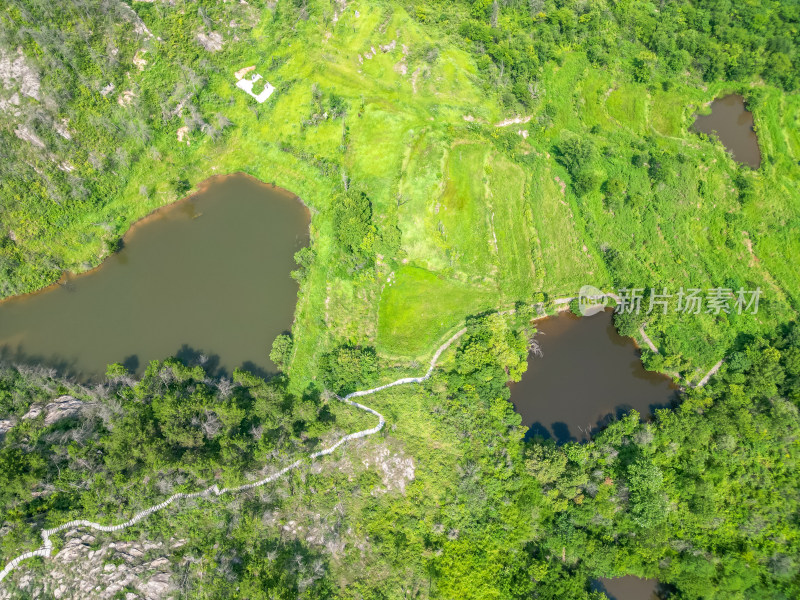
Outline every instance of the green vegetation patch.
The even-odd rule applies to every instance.
[[[437,228],[440,239],[451,264],[458,263],[474,273],[493,274],[492,237],[490,230],[490,216],[487,210],[484,178],[484,164],[488,150],[486,145],[465,143],[456,145],[451,149],[447,160],[445,186],[441,197],[434,211],[438,217]]]
[[[446,334],[460,324],[467,315],[478,312],[491,306],[496,294],[470,285],[448,279],[418,267],[404,266],[396,272],[393,280],[385,285],[380,301],[378,331],[378,348],[383,354],[415,357],[432,352]]]
[[[645,86],[623,85],[610,93],[607,102],[608,112],[618,123],[638,133],[644,132],[646,118],[647,92]]]

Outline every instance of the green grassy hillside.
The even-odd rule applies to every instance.
[[[448,23],[466,18],[459,7],[448,8],[449,20],[435,22],[390,3],[307,6],[313,18],[294,20],[295,9],[213,6],[194,13],[141,3],[114,29],[104,20],[118,57],[88,71],[82,49],[51,64],[29,52],[24,60],[40,78],[40,100],[24,96],[19,111],[2,113],[6,160],[0,279],[4,295],[33,290],[54,280],[62,270],[80,271],[98,264],[134,220],[182,195],[209,175],[241,170],[295,192],[316,211],[312,228],[317,259],[304,286],[295,329],[300,342],[292,370],[301,382],[314,377],[315,356],[343,340],[374,345],[400,360],[421,357],[425,344],[404,345],[402,337],[432,340],[478,309],[532,299],[533,294],[570,295],[587,282],[602,287],[760,287],[765,291],[762,312],[755,318],[648,319],[648,332],[668,356],[667,368],[690,374],[717,361],[740,333],[766,331],[796,314],[798,290],[797,96],[759,83],[703,83],[696,74],[673,76],[668,87],[656,81],[660,66],[648,82],[634,80],[624,54],[601,70],[581,49],[557,48],[532,76],[529,98],[509,97],[474,50]],[[343,183],[368,193],[377,225],[398,226],[402,236],[399,251],[356,275],[330,271],[334,250],[327,207]],[[702,139],[689,130],[693,112],[721,93],[737,90],[751,98],[765,160],[756,173],[736,165],[718,143]],[[419,337],[395,306],[412,305],[421,292],[402,275],[405,266],[428,270],[443,285],[426,297],[438,330]],[[235,86],[234,71],[250,65],[277,87],[276,93],[261,106]],[[71,6],[6,13],[7,22],[33,23],[40,10],[77,25],[65,34],[73,48],[83,36],[80,13]],[[560,148],[575,135],[589,146],[584,165],[567,167]],[[196,37],[208,29],[219,30],[224,41],[220,50],[205,50]],[[501,20],[498,31],[515,31],[522,23]],[[35,135],[36,141],[18,140],[22,126]],[[46,36],[31,43],[45,49],[52,43]],[[498,128],[499,122],[516,117],[520,121]],[[57,132],[63,122],[68,139]]]

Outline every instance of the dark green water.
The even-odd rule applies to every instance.
[[[158,212],[135,226],[125,237],[123,249],[108,258],[98,270],[79,276],[67,276],[59,285],[30,296],[14,298],[0,304],[0,352],[6,360],[47,365],[85,381],[103,374],[108,363],[120,362],[140,373],[150,360],[176,356],[196,361],[203,354],[205,365],[217,373],[243,366],[262,375],[276,370],[267,357],[273,338],[291,327],[299,286],[288,276],[294,267],[293,254],[308,242],[309,212],[296,197],[239,174],[209,180],[198,194]]]
[[[732,153],[735,160],[756,169],[761,165],[761,153],[754,127],[754,122],[752,112],[746,110],[743,97],[735,93],[715,100],[711,105],[711,113],[707,115],[698,115],[693,126],[695,130],[711,135],[717,136],[722,144]]]

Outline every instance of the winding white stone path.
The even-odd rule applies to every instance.
[[[51,557],[53,546],[51,537],[62,531],[75,528],[86,528],[104,532],[113,532],[125,529],[143,520],[154,513],[162,510],[179,500],[206,497],[218,497],[224,494],[235,494],[261,487],[278,479],[287,473],[300,467],[304,462],[301,458],[274,474],[255,482],[231,488],[219,488],[216,484],[195,493],[178,493],[171,496],[161,503],[150,507],[137,513],[127,521],[114,525],[104,525],[83,519],[70,521],[51,529],[42,530],[41,535],[43,543],[40,548],[20,555],[9,562],[0,573],[0,583],[25,560],[38,556],[46,558]],[[388,384],[366,390],[353,392],[342,398],[337,396],[338,400],[377,416],[379,421],[375,427],[343,436],[333,445],[309,455],[312,460],[331,454],[347,441],[369,436],[381,431],[386,423],[383,415],[371,408],[351,400],[353,398],[367,396],[395,386],[423,382],[431,377],[437,362],[444,351],[466,332],[466,327],[461,329],[439,347],[431,359],[428,369],[424,376],[402,378]],[[720,360],[696,386],[701,388],[714,375],[724,362]],[[574,298],[557,298],[554,303],[560,306],[569,302]]]
[[[697,383],[695,387],[699,388],[707,384],[711,377],[717,373],[724,363],[724,359],[722,359],[717,362],[701,380]]]
[[[24,561],[37,556],[47,558],[51,556],[53,548],[51,537],[62,531],[75,528],[86,528],[104,532],[116,532],[130,527],[154,513],[162,510],[179,500],[206,497],[218,497],[224,494],[235,494],[261,487],[278,479],[287,473],[302,466],[303,460],[299,459],[276,473],[258,481],[231,488],[219,488],[216,484],[195,493],[178,493],[171,496],[164,501],[139,512],[127,521],[114,525],[105,525],[82,519],[70,521],[51,529],[42,530],[41,535],[43,542],[42,546],[36,550],[19,555],[8,563],[0,573],[0,583],[17,567]],[[386,423],[383,415],[371,408],[351,400],[351,398],[366,396],[395,386],[413,383],[420,383],[430,378],[441,354],[454,342],[466,332],[466,328],[462,328],[437,349],[424,376],[399,379],[388,384],[367,390],[353,392],[342,398],[337,396],[340,401],[377,416],[379,421],[375,427],[343,436],[336,443],[329,447],[309,455],[311,460],[329,455],[347,441],[366,437],[380,432]]]

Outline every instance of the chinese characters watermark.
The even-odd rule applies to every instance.
[[[698,314],[702,313],[718,315],[722,313],[729,314],[733,313],[740,314],[746,313],[757,314],[762,290],[758,287],[754,290],[724,288],[720,287],[707,289],[682,287],[675,293],[669,293],[666,287],[661,289],[651,288],[645,297],[645,288],[621,288],[617,290],[615,312],[620,313],[650,314],[659,309],[664,315],[672,308],[673,312],[688,314]]]
[[[688,314],[757,314],[762,291],[758,286],[753,290],[718,287],[705,289],[680,287],[678,291],[673,293],[666,288],[619,288],[616,293],[604,293],[593,286],[582,286],[578,298],[578,306],[581,314],[586,316],[603,310],[611,298],[616,302],[615,313],[648,314],[660,312],[665,315],[669,312]]]

